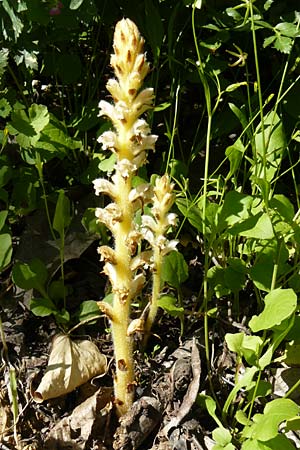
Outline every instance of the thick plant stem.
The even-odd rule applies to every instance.
[[[112,333],[116,365],[116,373],[114,382],[115,388],[116,405],[118,413],[122,415],[129,409],[133,401],[134,389],[134,369],[132,351],[133,347],[132,342],[132,336],[127,336],[131,305],[130,287],[132,282],[132,272],[130,268],[131,253],[127,243],[129,234],[132,229],[132,225],[134,222],[133,211],[131,206],[128,202],[131,186],[131,176],[124,180],[121,174],[116,172],[116,190],[119,194],[116,201],[120,208],[122,216],[122,221],[117,224],[115,234],[116,274],[116,278],[113,305],[114,314],[117,319],[111,322]]]

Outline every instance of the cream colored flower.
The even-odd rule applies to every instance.
[[[115,198],[116,194],[115,185],[107,180],[100,178],[93,181],[95,192],[95,193],[97,196],[101,194],[99,193],[103,193],[110,196],[113,200]]]

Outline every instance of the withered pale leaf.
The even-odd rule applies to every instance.
[[[112,408],[112,388],[106,388],[102,387],[91,396],[73,410],[71,415],[60,420],[48,434],[45,441],[45,450],[62,449],[71,449],[82,450],[87,448],[87,442],[90,438],[93,431],[93,438],[97,434],[103,437],[105,434],[105,429],[110,412]]]
[[[77,340],[72,341],[68,335],[61,334],[54,337],[51,351],[46,371],[36,391],[32,393],[33,398],[36,402],[40,403],[47,399],[58,397],[70,392],[93,377],[105,373],[107,366],[106,358],[99,350],[94,343],[88,340]]]

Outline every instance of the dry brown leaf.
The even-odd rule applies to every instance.
[[[49,433],[45,441],[45,450],[64,449],[71,449],[82,450],[88,448],[87,443],[93,433],[93,438],[96,434],[105,437],[105,429],[110,412],[112,408],[112,388],[106,388],[102,387],[90,397],[74,409],[71,415],[60,420]],[[99,442],[99,448],[101,448]]]
[[[105,373],[107,366],[107,361],[105,356],[101,353],[94,343],[88,340],[80,340],[72,341],[69,336],[60,334],[54,337],[48,364],[46,371],[36,391],[32,393],[33,398],[36,402],[40,403],[47,399],[58,397],[70,392],[93,377]]]

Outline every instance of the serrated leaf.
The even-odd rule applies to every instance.
[[[280,325],[283,321],[292,315],[295,311],[297,304],[297,297],[292,289],[283,289],[279,288],[272,291],[265,296],[264,300],[265,306],[263,311],[257,316],[253,316],[249,323],[249,326],[253,332],[257,332],[263,330],[271,329],[276,326]]]
[[[12,110],[12,108],[7,100],[8,99],[2,98],[0,100],[0,117],[4,118],[8,117],[10,113]]]
[[[271,35],[273,36],[270,36],[264,39],[263,46],[263,48],[265,48],[270,45],[276,40],[276,36],[275,35]]]
[[[277,36],[274,44],[274,48],[275,48],[281,52],[286,54],[290,54],[292,48],[293,42],[292,38],[291,38],[284,36]]]
[[[29,115],[30,122],[36,132],[37,133],[41,132],[49,122],[50,118],[50,116],[47,107],[43,105],[34,104],[32,105],[31,105],[28,111]]]
[[[292,38],[300,35],[300,32],[297,25],[293,23],[285,22],[281,22],[283,23],[279,23],[275,26],[275,30],[279,31],[282,35],[287,36]]]

